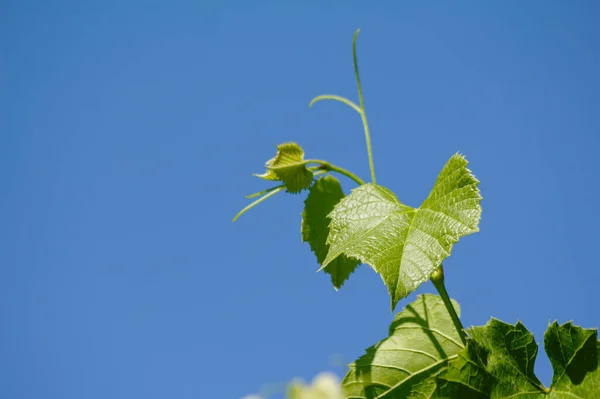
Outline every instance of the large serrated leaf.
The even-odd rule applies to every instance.
[[[287,192],[296,193],[307,188],[311,185],[313,177],[313,173],[307,169],[304,160],[304,151],[298,144],[290,142],[277,145],[277,153],[275,157],[266,162],[267,171],[261,175],[255,174],[255,176],[268,180],[275,181],[281,181],[285,184]]]
[[[379,185],[365,184],[353,190],[351,194],[339,202],[329,216],[332,220],[327,242],[331,247],[323,264],[323,268],[342,254],[355,258],[373,267],[382,277],[390,293],[392,310],[397,302],[408,295],[429,278],[431,273],[438,269],[446,257],[450,255],[453,245],[463,236],[477,232],[481,211],[478,181],[466,167],[468,162],[462,155],[455,154],[449,160],[440,173],[429,195],[419,209],[403,205],[391,191]]]
[[[412,399],[429,398],[436,388],[436,376],[464,347],[441,297],[427,294],[418,297],[416,301],[408,305],[397,314],[390,328],[390,336],[366,350],[366,354],[350,365],[350,370],[342,382],[342,387],[345,398],[384,399],[399,398]],[[456,312],[460,313],[458,304],[453,302]]]
[[[583,329],[568,323],[559,326],[556,322],[550,325],[545,335],[545,348],[555,371],[551,388],[545,388],[534,374],[534,365],[538,349],[532,334],[519,322],[515,326],[493,319],[482,327],[474,327],[468,330],[469,338],[466,347],[455,360],[451,361],[448,368],[438,376],[438,388],[435,397],[446,398],[490,398],[561,399],[595,399],[600,397],[600,372],[598,366],[600,354],[600,344],[595,330]]]
[[[338,180],[332,176],[326,176],[318,179],[311,187],[305,203],[305,207],[302,216],[302,224],[301,229],[303,242],[308,242],[312,250],[316,255],[318,263],[322,264],[326,257],[329,249],[327,242],[327,236],[329,232],[329,224],[331,220],[327,215],[332,211],[334,207],[345,195]],[[358,260],[350,258],[342,254],[328,264],[324,271],[331,275],[331,281],[335,288],[339,289],[359,264]]]

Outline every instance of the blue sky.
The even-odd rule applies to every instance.
[[[250,173],[260,173],[280,142],[299,141],[310,158],[326,159],[368,179],[369,173],[360,117],[339,103],[321,103],[309,110],[307,104],[315,94],[334,93],[356,98],[351,55],[352,32],[361,27],[358,48],[366,107],[370,122],[378,183],[390,188],[408,205],[419,206],[448,158],[457,151],[467,155],[484,197],[481,233],[462,239],[445,265],[449,294],[462,304],[464,325],[482,325],[492,316],[513,323],[520,319],[540,341],[549,321],[573,321],[586,327],[600,327],[597,305],[598,267],[600,104],[599,2],[591,1],[510,1],[494,2],[270,2],[128,1],[80,2],[5,1],[0,4],[0,234],[0,396],[13,399],[236,398],[297,376],[308,379],[324,369],[343,374],[336,361],[350,362],[386,334],[391,317],[388,294],[379,276],[363,265],[337,293],[298,234],[304,195],[278,195],[232,223],[231,217],[247,203],[243,196],[267,187]],[[551,369],[541,350],[536,369],[544,382],[551,381]],[[434,292],[428,282],[418,292]],[[355,185],[343,180],[346,193]]]

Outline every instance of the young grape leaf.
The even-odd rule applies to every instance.
[[[417,297],[416,301],[408,305],[397,314],[390,328],[389,337],[367,349],[367,353],[350,365],[350,370],[341,383],[345,398],[386,399],[398,398],[413,399],[430,398],[436,388],[436,376],[464,347],[441,297],[435,295],[425,294]],[[458,304],[453,301],[453,305],[460,314]]]
[[[327,215],[332,211],[334,207],[345,195],[338,180],[331,175],[319,178],[309,189],[309,193],[305,201],[305,207],[302,216],[302,224],[301,229],[303,242],[308,242],[312,250],[316,255],[318,263],[322,264],[328,253],[329,247],[326,241],[329,231],[328,227],[331,220]],[[331,275],[331,280],[335,288],[339,289],[360,263],[358,260],[350,258],[342,254],[328,264],[324,271]]]
[[[441,266],[443,260],[450,255],[453,245],[463,236],[477,232],[481,213],[479,183],[467,168],[468,161],[460,154],[455,154],[449,160],[440,173],[427,199],[416,209],[402,204],[390,190],[379,185],[365,184],[353,190],[350,195],[341,200],[329,215],[332,221],[327,242],[331,247],[322,265],[322,269],[342,254],[355,258],[373,267],[382,277],[390,293],[392,310],[397,302],[415,290],[419,285],[428,280],[431,273]]]
[[[534,374],[534,365],[538,349],[532,334],[519,322],[515,326],[493,319],[482,327],[474,327],[468,330],[469,338],[465,349],[461,351],[456,359],[450,362],[449,367],[438,376],[438,388],[434,397],[447,398],[516,398],[541,399],[545,398],[562,399],[595,399],[600,393],[600,370],[597,365],[600,355],[600,344],[595,330],[583,329],[569,323],[559,326],[556,322],[550,325],[545,335],[545,348],[553,366],[554,374],[551,387],[546,389]],[[462,396],[454,396],[459,390]]]
[[[296,193],[307,188],[311,185],[313,177],[312,171],[308,170],[304,161],[304,151],[297,143],[290,142],[277,145],[277,153],[275,157],[266,162],[267,171],[261,175],[256,174],[254,175],[266,180],[275,181],[281,181],[285,184],[287,192]]]

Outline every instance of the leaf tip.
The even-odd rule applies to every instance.
[[[390,312],[393,313],[399,301],[399,298],[394,297],[396,296],[391,296],[390,299]]]

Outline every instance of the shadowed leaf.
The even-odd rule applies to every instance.
[[[305,203],[305,207],[302,216],[302,225],[301,229],[303,242],[308,242],[317,259],[318,263],[322,264],[326,257],[329,247],[326,241],[329,230],[328,226],[331,220],[327,215],[331,212],[336,204],[345,196],[338,180],[332,176],[326,176],[318,179],[310,189]],[[342,254],[328,264],[324,271],[331,275],[331,281],[335,288],[339,289],[359,264],[358,260],[349,258]]]
[[[464,347],[441,297],[427,294],[422,295],[397,314],[390,328],[390,336],[366,350],[366,354],[350,365],[350,370],[342,382],[342,386],[345,398],[386,399],[396,398],[415,399],[430,398],[436,388],[436,376]],[[460,313],[458,304],[453,302],[455,309]]]
[[[469,337],[466,349],[460,352],[458,358],[450,362],[448,369],[439,375],[438,389],[434,397],[447,398],[472,398],[579,399],[596,399],[600,393],[600,372],[598,368],[598,360],[600,348],[596,331],[574,326],[570,323],[559,326],[556,322],[549,326],[545,334],[545,348],[554,370],[553,382],[550,388],[545,388],[534,374],[534,365],[538,349],[532,334],[519,322],[515,326],[492,318],[484,327],[474,327],[468,330]],[[458,390],[462,396],[454,396]]]

